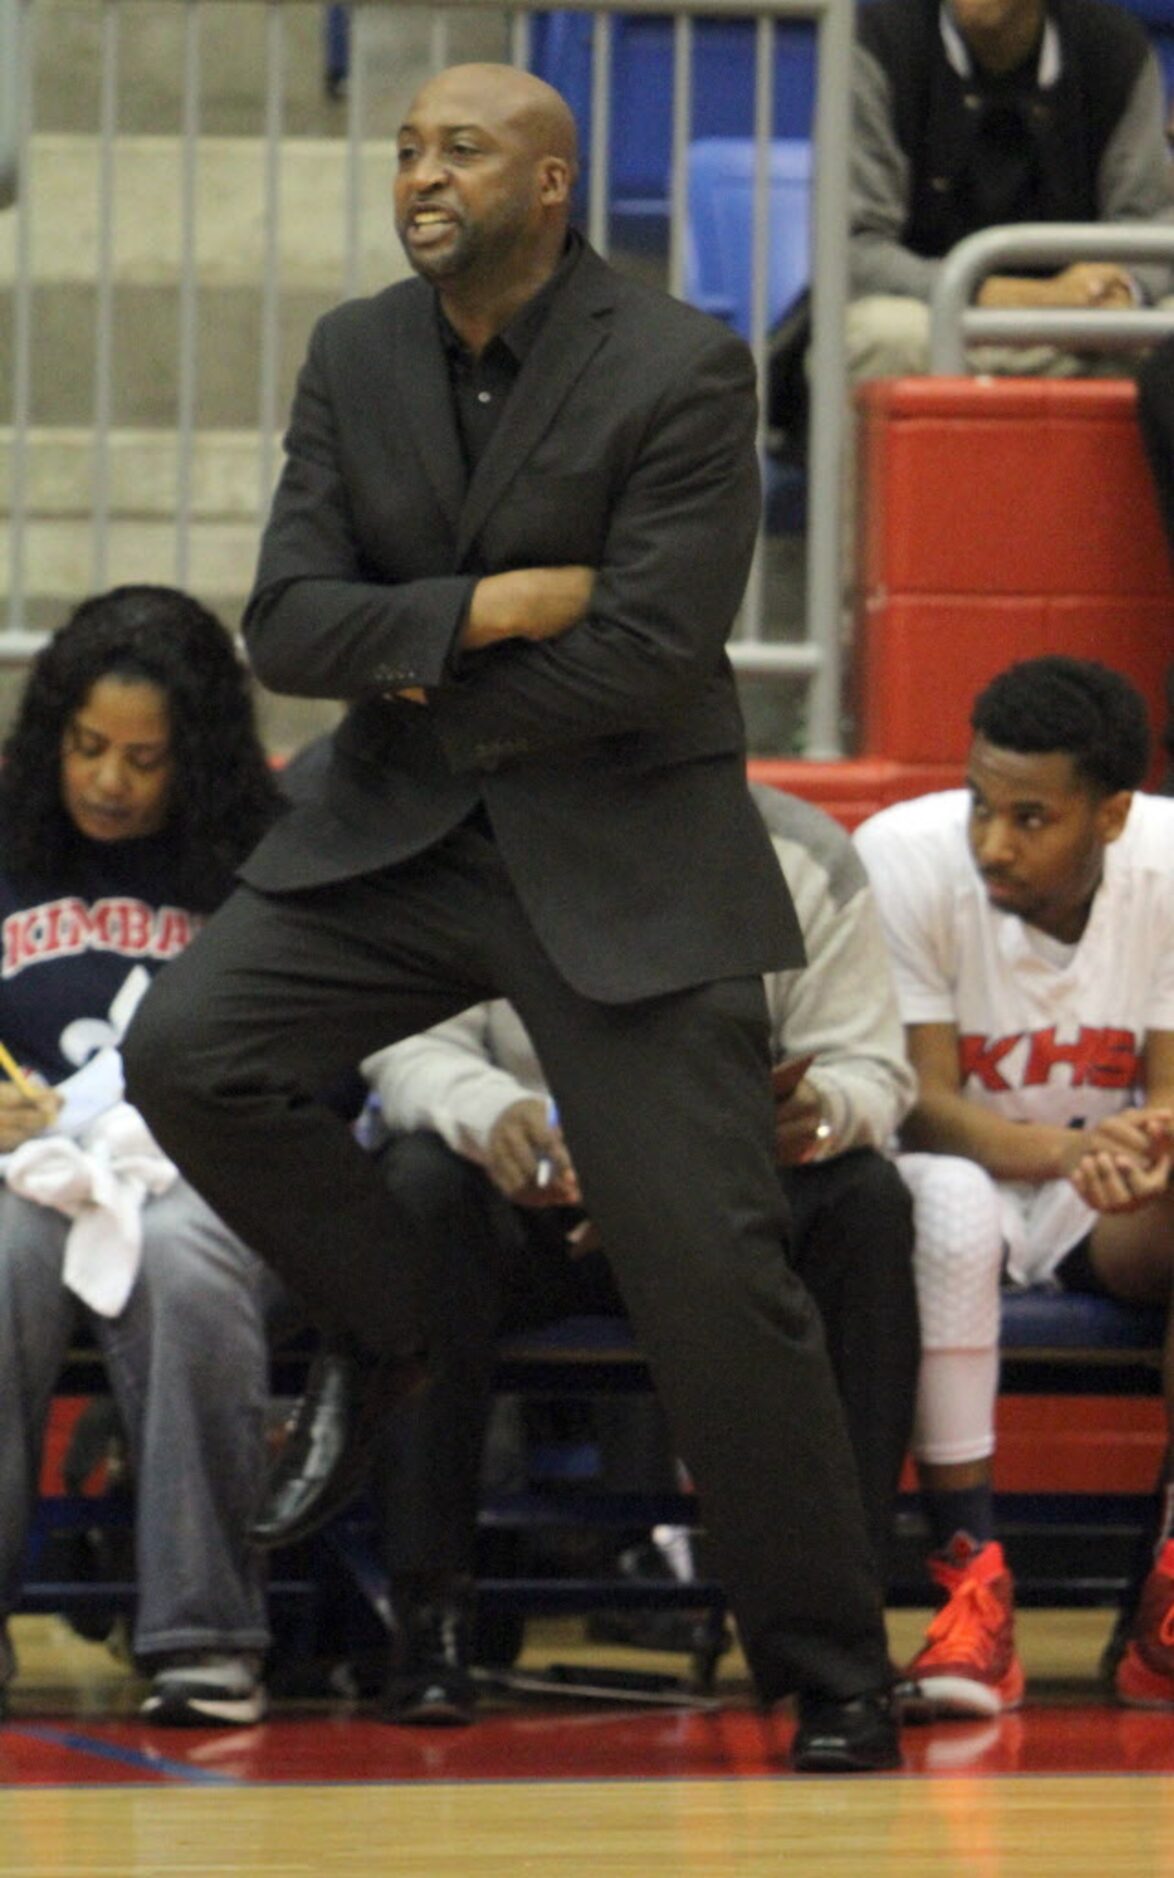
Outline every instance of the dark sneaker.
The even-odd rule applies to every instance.
[[[473,1722],[477,1690],[469,1667],[469,1616],[466,1606],[441,1602],[419,1604],[405,1612],[394,1663],[380,1702],[383,1719],[402,1725],[431,1726],[460,1726]]]
[[[876,1772],[898,1769],[902,1764],[897,1714],[891,1693],[885,1689],[846,1700],[810,1695],[799,1696],[798,1725],[791,1749],[791,1764],[798,1772]]]
[[[151,1692],[139,1709],[142,1719],[154,1725],[177,1727],[235,1727],[256,1725],[267,1713],[267,1697],[256,1657],[206,1654],[189,1656],[163,1665],[155,1672]]]
[[[1166,1542],[1145,1582],[1131,1635],[1115,1668],[1114,1685],[1117,1700],[1130,1707],[1174,1709],[1174,1539]]]

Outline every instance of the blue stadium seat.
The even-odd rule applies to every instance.
[[[714,137],[692,143],[688,158],[688,226],[686,231],[684,297],[703,310],[724,320],[748,339],[751,322],[751,268],[755,149],[750,138]],[[767,273],[767,325],[772,324],[809,281],[811,144],[805,139],[779,139],[770,144],[770,216]]]
[[[1006,1356],[1029,1351],[1059,1353],[1070,1350],[1087,1356],[1091,1353],[1156,1352],[1164,1341],[1165,1311],[1159,1308],[1129,1305],[1107,1297],[1078,1293],[1058,1293],[1045,1285],[1005,1292],[1002,1304],[1001,1348]]]
[[[673,29],[670,18],[615,16],[612,25],[612,58],[609,199],[612,210],[621,215],[667,218],[672,136]],[[694,27],[692,127],[695,137],[749,137],[753,130],[755,41],[754,23],[746,20],[698,20]],[[532,16],[530,68],[557,88],[569,102],[577,119],[586,170],[590,155],[592,88],[592,19],[587,13],[556,11]],[[783,22],[776,25],[773,133],[776,138],[806,138],[810,136],[815,83],[815,33],[810,22]]]

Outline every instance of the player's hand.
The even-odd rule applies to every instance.
[[[1135,1125],[1144,1132],[1149,1144],[1149,1156],[1155,1159],[1165,1154],[1174,1155],[1174,1108],[1147,1106],[1138,1110],[1125,1112],[1132,1115]]]
[[[1103,1119],[1090,1128],[1068,1131],[1064,1147],[1063,1172],[1070,1178],[1085,1158],[1098,1152],[1126,1156],[1143,1166],[1149,1164],[1174,1145],[1167,1139],[1170,1122],[1170,1111],[1138,1108],[1129,1108]]]
[[[61,1099],[54,1090],[33,1085],[33,1100],[27,1096],[11,1082],[0,1082],[0,1152],[8,1153],[48,1129],[56,1118],[62,1105]]]
[[[1086,1153],[1071,1174],[1072,1184],[1088,1206],[1099,1213],[1111,1214],[1137,1211],[1165,1192],[1169,1182],[1172,1160],[1168,1153],[1146,1162],[1127,1154],[1101,1149]]]

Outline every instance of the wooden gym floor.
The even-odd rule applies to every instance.
[[[264,1725],[244,1731],[167,1731],[142,1727],[134,1712],[142,1689],[102,1646],[86,1645],[55,1618],[18,1618],[13,1627],[23,1669],[0,1740],[0,1872],[7,1878],[323,1878],[392,1872],[399,1878],[640,1878],[654,1872],[681,1878],[1052,1878],[1174,1878],[1174,1715],[1123,1711],[1101,1701],[1094,1674],[1110,1618],[1104,1611],[1027,1611],[1020,1618],[1021,1648],[1030,1679],[1030,1705],[1001,1721],[906,1730],[907,1771],[870,1778],[797,1777],[786,1770],[789,1719],[761,1720],[750,1703],[740,1658],[723,1662],[720,1707],[704,1710],[536,1694],[490,1697],[476,1726],[451,1732],[395,1729],[346,1701],[279,1705]],[[682,1659],[584,1646],[580,1624],[532,1621],[521,1668],[546,1668],[553,1662],[679,1672]],[[914,1648],[925,1614],[901,1610],[890,1621],[896,1658]]]

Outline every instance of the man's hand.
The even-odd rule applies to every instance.
[[[1128,308],[1136,304],[1132,278],[1128,271],[1120,265],[1112,263],[1081,262],[1070,265],[1053,278],[1051,285],[1059,297],[1057,304],[1106,309]]]
[[[776,1065],[771,1075],[775,1098],[775,1158],[779,1165],[798,1165],[812,1158],[822,1144],[826,1122],[818,1090],[804,1073],[795,1081],[795,1067],[804,1068],[813,1060],[808,1056],[801,1065],[786,1063]]]
[[[596,571],[583,565],[513,570],[481,578],[474,588],[468,616],[460,637],[460,645],[467,650],[481,649],[514,637],[537,641],[557,637],[579,622],[588,612]]]
[[[481,578],[474,588],[468,616],[458,640],[464,650],[478,650],[516,637],[537,641],[557,637],[586,616],[595,579],[594,569],[573,564],[565,567],[520,569]],[[430,702],[424,687],[408,687],[386,695],[425,707]]]
[[[1163,1155],[1146,1164],[1124,1154],[1101,1151],[1086,1154],[1071,1175],[1072,1184],[1088,1206],[1099,1213],[1119,1213],[1137,1211],[1165,1192],[1168,1185],[1172,1163],[1170,1155]]]
[[[549,1120],[549,1105],[543,1098],[529,1097],[516,1101],[499,1115],[488,1137],[486,1166],[493,1183],[513,1204],[539,1207],[580,1205],[581,1195],[560,1129]]]
[[[1146,1107],[1124,1109],[1103,1119],[1090,1128],[1065,1130],[1064,1174],[1070,1177],[1077,1166],[1090,1154],[1105,1152],[1128,1156],[1142,1164],[1148,1164],[1174,1149],[1174,1110],[1163,1107]]]
[[[1174,1160],[1174,1110],[1149,1107],[1125,1110],[1098,1123],[1092,1130],[1075,1132],[1068,1176],[1085,1203],[1096,1211],[1106,1213],[1137,1211],[1166,1190]]]
[[[1047,278],[993,275],[984,281],[977,295],[977,305],[989,308],[1040,307],[1078,309],[1120,309],[1136,305],[1131,274],[1122,267],[1114,263],[1077,262]]]
[[[33,1096],[31,1100],[10,1082],[0,1082],[0,1152],[8,1153],[49,1128],[62,1107],[61,1098],[51,1088],[39,1089],[33,1084]]]

